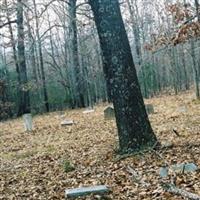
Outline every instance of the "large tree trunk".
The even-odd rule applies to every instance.
[[[90,0],[89,2],[94,13],[94,17],[98,32],[103,56],[103,64],[106,77],[107,86],[110,88],[114,106],[116,115],[116,120],[118,129],[120,150],[124,153],[131,151],[135,151],[147,146],[153,146],[156,142],[156,138],[151,127],[145,108],[140,88],[138,81],[134,64],[129,43],[123,22],[119,6],[119,2],[116,0]]]
[[[17,23],[18,41],[18,64],[20,79],[20,105],[18,113],[18,115],[21,115],[26,113],[30,113],[30,103],[29,90],[27,87],[28,82],[27,75],[26,65],[25,56],[24,36],[23,14],[23,5],[22,0],[17,0]]]

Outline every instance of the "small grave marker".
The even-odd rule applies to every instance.
[[[94,109],[88,109],[84,111],[83,110],[83,114],[88,114],[94,112]]]
[[[91,194],[103,194],[109,192],[109,190],[107,186],[103,185],[100,185],[98,186],[84,187],[72,189],[69,189],[65,190],[65,196],[66,200],[68,198],[76,198],[81,196],[85,196]]]
[[[23,117],[24,123],[25,131],[32,131],[33,130],[32,121],[32,117],[31,113],[26,113],[28,114],[24,114]]]
[[[187,109],[186,106],[182,106],[180,107],[176,110],[180,113],[187,113]]]
[[[154,114],[154,108],[152,104],[146,104],[145,107],[148,114]]]
[[[161,167],[159,173],[162,178],[167,177],[170,171],[172,171],[176,173],[187,173],[194,172],[198,170],[198,168],[194,163],[190,163],[184,164],[186,163],[182,163],[180,164],[176,164],[169,167]]]
[[[108,120],[116,118],[115,117],[115,112],[113,107],[110,106],[108,107],[104,110],[104,118]]]
[[[70,126],[74,124],[74,121],[72,120],[65,120],[61,122],[61,126]]]
[[[168,168],[166,167],[161,167],[159,173],[162,178],[164,178],[168,176]]]
[[[184,164],[186,163],[182,163],[180,164],[172,165],[172,167],[171,167],[174,172],[181,173],[195,172],[198,168],[194,163],[190,163]]]

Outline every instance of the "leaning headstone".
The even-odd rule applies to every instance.
[[[145,107],[148,114],[154,114],[154,108],[152,104],[146,104]]]
[[[94,109],[85,109],[87,110],[83,111],[83,114],[86,114],[94,112]]]
[[[182,173],[195,172],[195,171],[199,169],[198,168],[194,163],[190,163],[184,164],[186,163],[182,163],[180,164],[172,165],[171,168],[174,172],[178,173]]]
[[[113,107],[110,106],[108,107],[104,110],[104,118],[107,120],[114,119],[115,117],[115,112]]]
[[[23,117],[24,123],[25,131],[32,131],[33,130],[32,121],[32,117],[31,113],[26,113],[28,114],[24,114]]]
[[[61,122],[61,126],[70,126],[74,124],[74,121],[72,120],[65,120]]]
[[[103,194],[109,192],[109,191],[108,187],[104,185],[99,185],[101,186],[84,187],[80,188],[70,189],[65,190],[65,196],[66,200],[68,198],[76,198],[82,196],[84,196],[92,194]]]

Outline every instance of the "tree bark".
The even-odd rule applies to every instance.
[[[200,18],[199,7],[199,0],[195,0],[196,13],[198,21],[199,22],[200,22]]]
[[[25,55],[24,36],[23,14],[23,5],[22,0],[17,0],[17,24],[18,42],[18,47],[17,45],[18,53],[18,66],[20,78],[20,104],[19,108],[18,115],[21,115],[26,113],[30,113],[30,103],[29,90],[27,86],[28,83],[26,66]]]
[[[27,13],[26,18],[27,22],[28,34],[29,44],[30,58],[30,62],[32,70],[32,78],[38,85],[39,79],[38,81],[37,70],[36,63],[35,54],[35,50],[34,45],[35,47],[35,43],[31,30],[31,28],[29,16]]]
[[[12,21],[10,19],[10,13],[8,11],[8,4],[7,0],[4,0],[4,3],[7,10],[6,15],[6,16],[8,23],[8,27],[10,36],[11,44],[13,52],[13,57],[16,69],[17,75],[17,79],[18,83],[16,87],[17,91],[17,94],[20,100],[21,93],[20,90],[20,84],[21,80],[20,79],[19,64],[17,60],[17,53],[15,40],[13,30],[11,23],[8,22]],[[19,105],[18,111],[18,115],[20,115],[21,111],[20,110],[22,106]]]
[[[193,65],[193,74],[194,80],[195,90],[196,98],[199,99],[200,99],[200,93],[199,82],[199,78],[198,74],[199,74],[198,70],[198,66],[195,50],[195,44],[194,39],[191,39],[190,43],[191,47],[191,53]]]
[[[153,146],[157,141],[150,124],[145,108],[140,88],[137,77],[129,43],[122,18],[118,0],[89,0],[93,13],[98,32],[103,58],[103,64],[107,85],[110,89],[115,110],[116,120],[118,130],[120,151],[123,153],[140,150],[142,148],[148,146]]]
[[[186,65],[185,55],[184,51],[184,47],[185,46],[181,45],[181,52],[182,64],[183,68],[184,80],[184,88],[185,90],[189,90],[190,88],[188,77],[188,75]]]

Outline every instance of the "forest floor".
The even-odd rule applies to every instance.
[[[171,164],[192,162],[200,167],[200,102],[194,100],[194,95],[188,92],[177,96],[163,96],[147,100],[146,103],[153,103],[156,113],[150,116],[153,128],[160,142],[170,144],[170,147],[163,148],[156,152],[152,150],[122,159],[115,153],[117,148],[117,132],[114,120],[106,121],[104,118],[103,111],[106,105],[102,105],[95,107],[95,112],[83,115],[82,110],[65,111],[65,118],[75,120],[75,125],[62,127],[60,123],[64,117],[58,112],[51,113],[34,117],[34,131],[31,133],[24,132],[23,122],[21,118],[0,123],[0,199],[32,200],[64,199],[64,193],[65,189],[70,188],[102,184],[109,186],[112,192],[105,199],[119,200],[124,199],[138,200],[142,199],[149,200],[162,200],[169,199],[178,200],[183,198],[163,191],[161,184],[162,180],[159,174],[159,170],[164,164],[173,165]],[[171,183],[172,178],[176,183],[177,187],[200,195],[200,170],[187,174],[171,174],[164,181]],[[136,171],[140,176],[140,180],[132,176],[129,171],[130,167]],[[99,199],[99,196],[90,196],[81,199]]]

